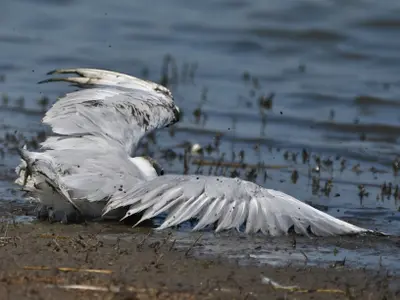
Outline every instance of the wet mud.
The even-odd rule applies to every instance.
[[[289,265],[276,267],[269,265],[249,262],[244,264],[223,255],[212,255],[201,254],[204,247],[200,234],[193,234],[185,246],[172,232],[155,233],[152,229],[144,227],[133,229],[125,225],[108,223],[89,223],[85,225],[51,225],[41,222],[35,222],[27,224],[4,222],[1,224],[0,241],[0,291],[0,299],[158,299],[395,299],[400,296],[399,276],[384,269],[372,271],[364,268],[351,269],[340,263],[329,267]]]

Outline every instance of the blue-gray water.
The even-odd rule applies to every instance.
[[[188,141],[204,145],[213,144],[215,133],[223,133],[219,154],[211,154],[211,158],[217,158],[225,152],[225,161],[232,160],[233,151],[237,162],[239,151],[245,150],[244,162],[286,166],[282,168],[267,170],[268,177],[265,183],[263,171],[258,175],[257,182],[269,188],[280,189],[304,201],[310,202],[334,215],[366,227],[379,229],[394,234],[400,234],[400,201],[393,195],[400,180],[393,172],[392,165],[399,153],[400,117],[400,2],[396,0],[377,1],[369,0],[303,0],[193,1],[173,0],[169,1],[41,0],[1,1],[0,8],[0,92],[2,96],[0,111],[0,137],[16,131],[27,137],[34,136],[41,128],[40,121],[42,114],[36,100],[46,94],[51,100],[72,89],[60,84],[36,85],[37,81],[44,79],[46,71],[63,67],[87,67],[104,68],[141,76],[146,73],[149,79],[159,81],[164,57],[168,53],[175,59],[178,71],[178,82],[171,85],[176,101],[184,112],[183,121],[177,125],[173,138],[167,129],[157,134],[156,157],[160,156],[159,148],[169,148],[177,144]],[[12,170],[19,161],[3,140],[4,157],[0,159],[0,197],[4,202],[22,199],[12,183]],[[318,174],[309,171],[316,166],[314,155],[333,160],[333,169],[324,165],[318,182]],[[274,93],[272,108],[260,111],[259,98]],[[165,163],[168,172],[183,172],[182,163],[176,162]],[[200,106],[206,118],[197,123],[192,112]],[[381,196],[381,184],[393,184],[389,195]],[[310,163],[302,163],[302,148],[310,152]],[[322,190],[330,177],[333,185],[328,196]],[[359,184],[364,184],[367,195],[360,201]],[[400,265],[395,265],[389,252],[387,258],[392,268],[400,270]],[[292,182],[291,176],[295,169],[300,174],[296,184]],[[297,162],[292,161],[292,153],[298,153]],[[20,97],[24,98],[24,109],[12,108],[22,106]],[[312,185],[313,176],[320,187]],[[195,172],[197,167],[191,166],[189,172]],[[201,99],[206,88],[206,101]],[[207,175],[209,166],[201,170]],[[247,71],[251,78],[245,81]],[[168,74],[174,74],[172,66]]]

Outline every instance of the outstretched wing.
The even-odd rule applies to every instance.
[[[195,175],[165,175],[150,181],[139,184],[125,194],[111,198],[105,209],[105,214],[110,211],[119,207],[129,207],[126,217],[145,210],[141,221],[152,218],[163,212],[168,212],[168,216],[158,229],[163,229],[176,225],[193,218],[198,219],[198,223],[193,230],[199,230],[208,225],[218,223],[216,231],[233,228],[239,229],[245,223],[246,232],[261,232],[274,236],[286,234],[291,230],[306,235],[310,233],[321,236],[359,233],[369,231],[333,217],[314,208],[284,193],[264,188],[256,184],[236,178],[214,177]]]
[[[174,103],[171,92],[166,88],[153,82],[145,81],[128,75],[110,71],[96,69],[79,68],[75,69],[62,69],[49,72],[49,75],[74,73],[80,77],[51,78],[39,83],[62,81],[69,82],[84,88],[84,89],[69,93],[59,99],[46,114],[43,119],[43,123],[50,125],[54,133],[71,136],[93,135],[118,143],[129,155],[133,154],[141,138],[146,134],[156,129],[171,125],[179,120],[179,109]]]

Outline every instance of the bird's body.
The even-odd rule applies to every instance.
[[[55,211],[65,212],[64,220],[74,212],[84,216],[122,218],[140,213],[144,214],[140,221],[153,218],[162,213],[169,214],[158,229],[177,225],[189,219],[199,220],[193,230],[200,230],[207,226],[216,224],[217,231],[235,228],[239,230],[244,223],[246,232],[260,232],[274,236],[293,232],[301,234],[313,234],[321,236],[363,233],[372,231],[347,223],[318,210],[284,193],[264,188],[254,183],[237,178],[231,178],[195,175],[161,175],[150,158],[132,157],[142,137],[149,132],[171,125],[179,120],[179,109],[174,103],[171,92],[160,85],[115,72],[92,69],[57,70],[51,73],[73,73],[81,76],[46,80],[70,82],[86,88],[63,96],[46,114],[42,122],[51,126],[54,133],[61,135],[49,137],[42,145],[42,152],[31,152],[21,149],[22,164],[16,168],[19,177],[15,182],[23,186],[34,199]]]
[[[79,143],[80,138],[72,137],[70,143],[65,146],[66,139],[58,139],[59,143],[55,143],[54,149],[48,149],[49,140],[43,143],[42,147],[47,149],[43,152],[30,152],[25,149],[20,149],[21,163],[16,170],[19,176],[15,182],[20,185],[24,186],[23,188],[31,197],[46,207],[50,207],[62,217],[77,213],[88,218],[98,218],[119,219],[125,215],[127,208],[120,208],[103,217],[103,210],[110,197],[119,193],[124,185],[135,185],[143,181],[154,179],[157,175],[155,168],[148,160],[142,157],[129,157],[123,152],[108,152],[96,143],[92,143],[92,151],[88,141],[94,142],[92,138],[84,139]],[[128,164],[128,172],[121,172],[121,164]],[[78,146],[71,148],[70,144]]]

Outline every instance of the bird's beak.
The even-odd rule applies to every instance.
[[[175,105],[173,109],[174,115],[174,119],[171,123],[171,125],[176,123],[179,122],[180,118],[180,111],[179,107]]]

